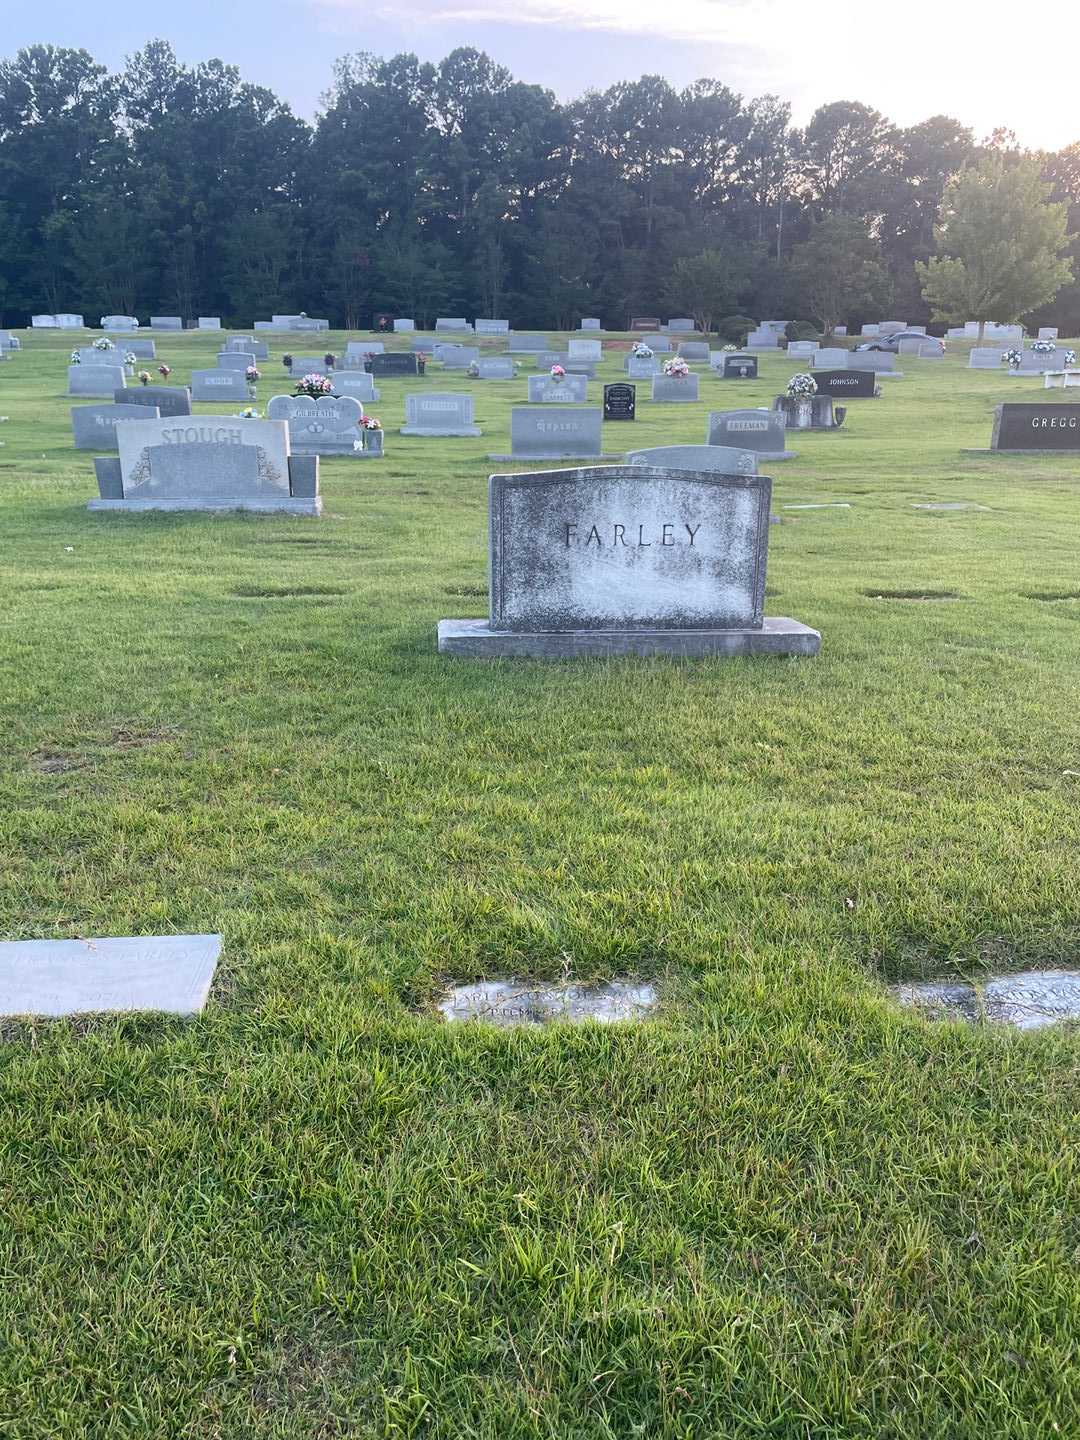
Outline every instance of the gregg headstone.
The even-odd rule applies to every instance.
[[[247,387],[243,369],[220,369],[196,369],[191,371],[191,392],[193,401],[216,403],[243,401],[247,398]]]
[[[472,394],[431,393],[431,394],[406,394],[406,422],[399,432],[405,436],[444,437],[478,437],[482,432],[475,423],[473,398]]]
[[[74,448],[82,450],[117,451],[116,427],[121,421],[146,419],[149,413],[145,406],[109,403],[102,405],[88,405],[71,408]],[[152,418],[159,418],[156,409]]]
[[[441,653],[469,658],[530,657],[559,659],[627,654],[736,655],[759,653],[814,655],[820,646],[820,634],[792,620],[764,617],[771,481],[767,477],[631,465],[492,475],[489,483],[490,609],[488,620],[445,620],[438,627]]]
[[[708,421],[707,444],[753,451],[763,458],[775,460],[792,458],[791,452],[785,449],[785,429],[783,416],[777,412],[761,409],[743,409],[730,411],[711,412]]]
[[[72,396],[82,396],[102,398],[112,398],[115,391],[124,391],[126,387],[126,373],[122,364],[80,364],[68,366],[68,394]]]
[[[605,421],[633,421],[636,417],[636,387],[632,384],[619,382],[605,385],[603,389],[603,417]]]
[[[587,403],[588,376],[567,374],[560,382],[547,375],[536,375],[527,377],[528,389],[528,401],[532,404],[552,404]]]
[[[1004,451],[1040,451],[1063,452],[1080,450],[1080,406],[1068,404],[1026,403],[1006,403],[996,406],[990,449]]]
[[[157,409],[162,419],[191,416],[191,392],[189,387],[173,387],[148,385],[116,390],[113,397],[117,403],[127,403]]]

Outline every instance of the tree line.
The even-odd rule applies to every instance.
[[[793,316],[816,324],[894,316],[916,323],[945,313],[922,297],[943,200],[969,167],[1021,168],[1042,195],[1067,206],[1068,254],[1080,245],[1080,143],[1054,154],[1023,152],[1006,131],[977,142],[970,128],[942,115],[904,129],[864,104],[841,101],[822,106],[802,130],[792,125],[789,104],[772,95],[747,100],[719,80],[703,79],[679,91],[658,75],[620,83],[565,104],[471,48],[457,49],[437,64],[361,53],[339,59],[315,123],[310,126],[269,90],[243,81],[238,70],[213,59],[189,67],[161,40],[149,43],[113,75],[84,51],[35,45],[0,63],[0,319],[17,326],[36,311],[81,310],[92,324],[104,313],[221,315],[228,325],[300,310],[350,329],[367,328],[378,311],[411,316],[426,327],[439,313],[507,317],[516,327],[570,328],[585,314],[621,329],[632,314],[688,314],[721,330],[740,316]],[[1080,284],[1066,283],[1052,306],[1027,317],[1080,332]]]

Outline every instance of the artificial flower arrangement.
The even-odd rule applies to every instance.
[[[320,399],[332,394],[333,389],[331,380],[326,376],[312,372],[304,376],[298,383],[294,392],[296,396],[307,396],[313,399]]]
[[[1064,352],[1064,365],[1067,367],[1073,367],[1076,363],[1077,355],[1075,349],[1066,349]]]
[[[738,348],[735,344],[727,343],[722,346],[721,348],[723,352],[733,353],[737,352]]]
[[[1032,353],[1043,354],[1050,354],[1056,351],[1056,344],[1053,340],[1047,339],[1037,339],[1032,343],[1031,347]]]
[[[666,377],[678,379],[685,378],[690,375],[690,367],[684,358],[674,356],[663,363],[663,373]]]
[[[326,352],[324,355],[324,363],[328,369],[334,369],[336,365],[336,356],[331,352]]]
[[[100,337],[93,342],[92,348],[101,352],[107,352],[116,349],[114,342],[107,337]]]
[[[69,364],[76,365],[81,364],[81,355],[78,349],[76,349],[71,352]]]
[[[293,357],[291,353],[285,353],[282,357],[282,365],[288,370],[290,369],[293,361]]]
[[[165,364],[163,364],[158,367],[158,373],[163,380],[167,381],[171,373],[171,367]]]
[[[250,384],[256,383],[261,377],[261,373],[256,366],[252,365],[245,368],[245,380]]]
[[[478,378],[480,373],[479,364],[476,362],[470,362],[466,369],[466,373],[469,378]]]
[[[150,382],[152,377],[149,371],[143,370],[139,372],[137,377],[139,381],[143,386],[147,386]]]
[[[258,411],[252,407],[247,407],[238,413],[236,418],[251,419],[256,419],[260,418]]]
[[[1018,369],[1022,362],[1022,351],[1016,348],[1012,348],[1003,352],[1001,359],[1014,369]]]
[[[788,381],[787,388],[788,397],[794,400],[810,398],[817,393],[818,389],[817,383],[813,376],[807,373],[797,373]]]
[[[132,352],[128,351],[125,355],[125,365],[134,366],[137,362],[137,356]]]
[[[643,342],[636,342],[632,348],[631,354],[634,358],[643,359],[647,359],[652,358],[654,353],[651,347]]]
[[[550,370],[550,377],[556,383],[561,383],[566,375],[566,370],[561,364],[553,364]]]
[[[362,415],[358,423],[362,429],[376,431],[382,430],[382,426],[380,421],[376,417],[368,415]]]

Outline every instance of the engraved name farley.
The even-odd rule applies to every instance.
[[[650,527],[649,533],[654,538],[646,539],[646,526],[611,522],[610,528],[606,522],[602,527],[592,524],[582,537],[585,526],[566,522],[564,526],[565,548],[588,549],[591,545],[600,548],[646,548],[655,544],[667,548],[682,544],[693,547],[702,525],[692,526],[687,524],[661,523],[658,530]]]

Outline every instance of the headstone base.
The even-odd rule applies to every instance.
[[[487,460],[499,463],[525,462],[530,463],[552,460],[571,460],[591,463],[598,461],[624,461],[625,453],[610,453],[583,455],[577,452],[548,452],[542,453],[488,454]]]
[[[438,622],[438,649],[441,654],[468,659],[530,658],[558,660],[584,658],[603,658],[623,655],[684,657],[772,655],[816,656],[822,639],[818,631],[787,617],[766,617],[761,629],[680,630],[676,629],[543,632],[494,631],[486,619],[449,619]]]
[[[141,512],[164,511],[220,512],[241,511],[317,516],[322,513],[322,496],[298,498],[289,496],[280,499],[270,498],[225,499],[218,501],[202,497],[188,500],[168,499],[91,499],[86,507],[92,511],[118,511]]]
[[[451,437],[456,438],[475,438],[482,436],[482,430],[477,426],[467,426],[455,428],[441,428],[435,429],[406,424],[400,428],[399,433],[404,436],[431,438]]]

